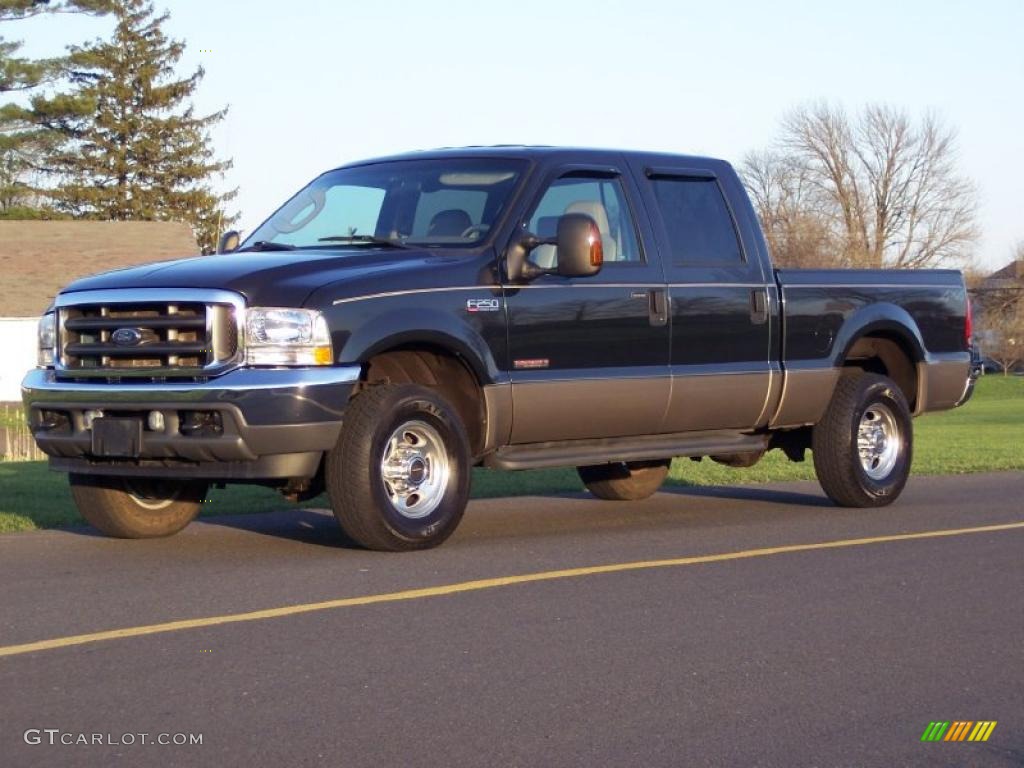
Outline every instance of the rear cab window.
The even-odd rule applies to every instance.
[[[676,267],[725,265],[738,266],[744,262],[744,257],[732,215],[717,180],[712,177],[700,177],[653,175],[650,181],[664,227],[670,251],[669,260]]]

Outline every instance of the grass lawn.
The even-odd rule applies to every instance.
[[[948,474],[1000,470],[1024,470],[1024,377],[989,376],[983,377],[970,404],[958,410],[926,415],[915,421],[915,453],[913,470],[915,474]],[[0,533],[83,523],[74,508],[64,475],[49,472],[45,462],[0,462]],[[732,469],[707,460],[698,463],[685,459],[675,460],[668,482],[684,485],[732,485],[784,480],[814,480],[812,461],[792,464],[779,451],[772,451],[754,468]],[[574,492],[583,488],[573,469],[543,470],[512,473],[477,469],[473,481],[473,498]],[[203,515],[237,514],[279,510],[290,504],[273,491],[259,487],[234,485],[224,490],[212,490]],[[327,506],[326,498],[320,497],[303,506]]]

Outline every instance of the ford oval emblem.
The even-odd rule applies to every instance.
[[[142,341],[143,335],[139,329],[133,328],[120,328],[112,332],[111,339],[117,346],[136,346]]]

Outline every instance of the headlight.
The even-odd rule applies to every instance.
[[[246,364],[257,366],[329,365],[334,361],[330,337],[325,318],[316,310],[283,308],[248,308],[246,312]]]
[[[41,368],[53,367],[55,358],[56,336],[56,327],[55,314],[51,312],[44,315],[38,323],[38,346],[37,365]]]

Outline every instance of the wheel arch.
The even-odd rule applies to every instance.
[[[849,318],[837,334],[834,349],[833,365],[838,368],[853,367],[887,376],[897,384],[913,411],[918,401],[921,384],[920,366],[926,356],[923,340],[917,324],[906,310],[893,304],[879,303],[864,308]]]
[[[394,310],[360,319],[349,317],[339,318],[338,325],[353,328],[345,337],[339,352],[339,363],[365,363],[375,356],[394,349],[417,345],[437,348],[459,356],[471,369],[480,384],[495,383],[501,379],[501,372],[490,346],[477,329],[447,313],[428,308]]]
[[[472,365],[472,360],[455,343],[427,335],[395,337],[372,347],[360,362],[363,369],[361,379],[363,387],[383,383],[415,383],[435,389],[449,401],[458,413],[467,432],[474,460],[483,454],[487,437],[488,407],[479,370]]]

